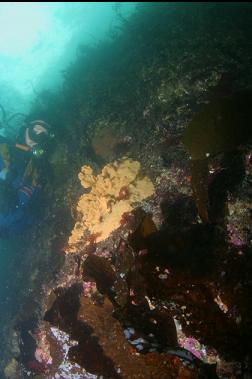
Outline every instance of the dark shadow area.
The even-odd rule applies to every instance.
[[[76,284],[69,288],[70,289],[59,288],[54,291],[57,298],[51,308],[45,313],[44,320],[59,328],[69,334],[71,339],[78,341],[78,345],[70,348],[69,357],[72,361],[78,363],[80,366],[85,368],[89,372],[98,375],[102,375],[106,378],[113,378],[118,379],[122,377],[116,372],[113,363],[106,355],[95,336],[94,332],[90,326],[78,320],[78,313],[80,306],[79,298],[82,291],[82,285]]]

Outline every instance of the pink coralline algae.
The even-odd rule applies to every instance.
[[[236,247],[241,247],[245,246],[245,242],[241,239],[243,238],[239,235],[239,232],[235,227],[228,223],[227,228],[229,236],[229,242]]]
[[[94,292],[96,292],[97,288],[96,290],[96,284],[93,282],[83,282],[83,292],[84,296],[91,297]]]
[[[191,337],[187,338],[188,337],[183,337],[179,339],[179,343],[186,349],[192,353],[199,359],[204,359],[206,353],[204,348],[195,338]]]
[[[39,347],[38,346],[35,352],[35,356],[36,360],[40,363],[44,363],[45,365],[52,364],[52,359],[51,357],[46,351]]]

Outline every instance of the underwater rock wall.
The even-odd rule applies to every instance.
[[[33,239],[27,243],[28,254],[24,263],[31,290],[27,295],[27,303],[17,315],[16,324],[21,353],[4,360],[7,375],[14,367],[20,377],[37,376],[45,379],[66,377],[93,378],[101,375],[105,378],[163,377],[180,378],[216,378],[216,371],[220,378],[248,375],[251,368],[251,233],[249,229],[251,214],[251,146],[246,141],[238,156],[233,157],[232,170],[225,175],[227,158],[217,157],[205,167],[208,179],[204,183],[209,196],[203,205],[209,207],[213,223],[204,223],[199,216],[188,152],[182,142],[184,130],[202,105],[221,93],[229,96],[238,89],[251,88],[251,7],[247,4],[148,4],[143,3],[129,20],[123,23],[121,32],[111,41],[90,50],[89,55],[81,57],[66,70],[64,90],[45,100],[43,110],[37,102],[31,115],[42,115],[55,126],[59,142],[49,159],[53,168],[54,175],[46,187],[46,205],[42,226],[38,227]],[[217,86],[225,71],[237,71],[237,77],[222,88]],[[36,310],[36,320],[30,320],[30,309]],[[109,147],[109,134],[121,126],[120,131],[114,133]],[[70,236],[73,226],[77,236]],[[109,212],[113,220],[106,221]],[[144,178],[138,176],[140,167]],[[143,183],[140,190],[135,183]],[[127,159],[121,160],[126,150]],[[92,360],[87,359],[92,351]],[[196,357],[190,356],[189,349]]]

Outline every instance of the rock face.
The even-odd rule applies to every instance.
[[[121,323],[113,317],[113,306],[109,300],[105,299],[103,303],[99,303],[95,304],[92,300],[81,293],[79,286],[74,285],[67,290],[60,288],[56,291],[57,297],[51,308],[45,313],[45,319],[58,328],[68,334],[71,339],[75,340],[75,344],[70,347],[68,354],[72,362],[74,362],[85,369],[87,374],[100,375],[107,379],[138,379],[150,379],[154,377],[164,378],[193,378],[192,372],[183,366],[180,361],[168,354],[155,352],[148,352],[145,354],[139,354],[134,345],[130,345],[125,337],[126,331]],[[51,343],[52,351],[52,355],[56,357],[55,350],[55,343]],[[168,330],[166,319],[161,317],[164,323],[164,330]]]
[[[115,156],[122,155],[126,153],[131,143],[132,137],[126,134],[127,132],[127,126],[125,123],[113,122],[106,120],[100,119],[95,122],[95,125],[92,125],[92,129],[95,130],[94,136],[92,137],[91,144],[95,154],[99,157],[105,160],[113,160]]]
[[[113,306],[106,300],[102,307],[98,305],[94,306],[90,300],[82,296],[81,301],[81,306],[78,315],[78,319],[87,322],[95,330],[95,334],[103,350],[112,360],[121,378],[134,379],[149,379],[154,377],[158,377],[163,379],[168,378],[177,378],[179,373],[183,371],[188,375],[188,378],[192,377],[191,372],[179,365],[177,367],[173,364],[174,358],[166,354],[160,354],[156,352],[141,355],[132,348],[125,337],[124,331],[119,322],[112,317]]]
[[[87,166],[83,166],[79,176],[81,183],[84,188],[90,188],[90,192],[81,196],[78,203],[77,208],[79,218],[69,239],[69,246],[66,252],[74,252],[78,247],[78,243],[89,235],[94,236],[96,242],[102,241],[109,237],[112,232],[121,226],[120,222],[124,214],[131,212],[134,208],[134,204],[143,200],[154,194],[154,187],[151,181],[148,177],[140,177],[140,170],[141,166],[139,162],[128,158],[124,158],[105,166],[100,174],[95,177],[91,168]]]
[[[19,375],[18,370],[18,364],[17,360],[13,358],[4,369],[4,373],[7,379],[18,379]]]
[[[26,256],[25,273],[35,280],[27,280],[26,293],[28,300],[20,320],[37,313],[38,301],[43,303],[44,326],[38,322],[38,339],[30,341],[34,332],[29,323],[24,326],[26,333],[19,333],[21,355],[18,359],[25,372],[17,378],[28,377],[27,371],[44,372],[39,379],[90,379],[102,375],[105,379],[120,378],[215,378],[215,366],[211,374],[200,369],[208,363],[217,363],[217,372],[220,378],[251,378],[252,324],[251,278],[252,150],[247,141],[251,131],[250,117],[251,109],[243,90],[250,87],[252,78],[251,4],[195,4],[191,6],[154,3],[148,7],[143,3],[124,26],[115,41],[100,50],[100,45],[69,68],[64,91],[57,95],[59,101],[37,110],[39,114],[51,115],[58,130],[54,153],[51,158],[55,178],[47,186],[49,198],[45,221],[38,226],[38,238],[29,239]],[[222,93],[212,92],[224,73],[234,66],[241,72],[234,85],[234,97],[222,87]],[[189,353],[188,349],[202,361],[185,368]],[[19,272],[16,282],[16,296],[24,275]],[[44,299],[51,290],[52,296],[44,313]],[[4,369],[11,362],[10,356],[2,360]],[[76,225],[65,249],[74,221]],[[142,170],[154,182],[140,175]],[[48,351],[53,364],[42,365],[48,362]],[[47,285],[41,294],[41,281]],[[224,97],[220,102],[216,95]],[[43,362],[34,361],[36,357]]]

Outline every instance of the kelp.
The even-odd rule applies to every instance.
[[[245,143],[252,135],[251,120],[252,122],[252,91],[246,90],[237,93],[230,97],[219,98],[213,99],[210,103],[203,106],[200,112],[195,115],[189,124],[184,135],[183,140],[193,160],[201,160],[223,152],[232,151],[236,149],[240,144]]]
[[[243,90],[228,97],[216,98],[203,106],[201,110],[193,118],[189,124],[184,134],[183,141],[190,155],[191,163],[192,187],[199,214],[203,221],[208,221],[208,165],[211,159],[222,153],[224,154],[231,153],[237,154],[241,145],[247,144],[251,140],[252,134],[252,90]]]

